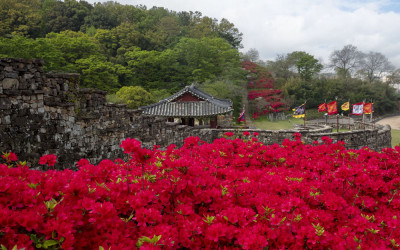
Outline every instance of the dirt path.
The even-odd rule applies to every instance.
[[[400,129],[400,116],[395,116],[393,117],[385,118],[377,122],[377,124],[384,125],[388,124],[389,125],[390,125],[392,129]]]

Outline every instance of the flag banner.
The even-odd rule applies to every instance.
[[[322,112],[326,111],[326,103],[323,103],[319,105],[318,108],[318,112]]]
[[[293,117],[297,118],[301,118],[305,117],[305,104],[303,104],[299,106],[294,108],[293,110],[294,112]]]
[[[363,103],[355,103],[357,104],[353,104],[352,107],[352,114],[355,115],[362,115],[363,113],[363,105],[364,107]]]
[[[363,113],[366,114],[371,114],[373,111],[373,103],[366,103],[365,105],[364,103],[363,109]]]
[[[327,104],[327,109],[328,115],[329,115],[337,114],[337,101],[333,101]]]
[[[238,122],[245,121],[245,109],[243,106],[243,109],[240,115],[239,114]]]
[[[341,110],[346,111],[350,109],[350,103],[348,102],[346,102],[341,105]]]

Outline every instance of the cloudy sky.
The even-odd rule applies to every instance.
[[[364,52],[374,51],[384,54],[396,67],[400,69],[400,0],[274,0],[115,0],[121,4],[138,5],[146,5],[148,9],[154,6],[162,7],[175,11],[199,11],[205,16],[219,19],[226,18],[236,26],[243,34],[243,53],[253,47],[259,51],[261,59],[266,60],[274,59],[277,54],[289,53],[295,51],[304,51],[311,54],[320,59],[325,63],[329,63],[329,55],[335,50],[342,49],[346,44],[351,44]],[[86,0],[90,2],[106,2],[103,0]]]

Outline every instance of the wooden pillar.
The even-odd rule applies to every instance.
[[[211,117],[210,120],[210,128],[217,128],[217,116],[213,117]]]

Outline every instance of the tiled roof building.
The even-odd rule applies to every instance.
[[[200,90],[192,84],[193,85],[188,86],[171,96],[156,103],[141,108],[144,114],[155,116],[160,116],[172,118],[182,118],[183,124],[192,125],[192,120],[202,118],[210,118],[210,123],[211,127],[216,127],[217,117],[219,115],[228,114],[233,111],[231,100],[227,100],[216,98]]]

